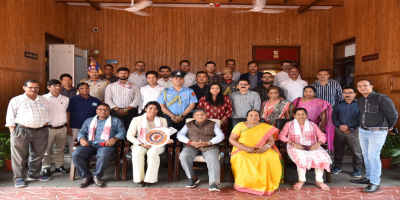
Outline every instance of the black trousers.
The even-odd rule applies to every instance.
[[[119,118],[123,123],[126,131],[127,130],[128,130],[130,124],[133,118],[137,116],[138,112],[137,108],[132,108],[134,109],[129,110],[127,115],[123,116],[118,115],[116,111],[112,110],[111,111],[111,116]]]
[[[345,133],[341,131],[338,127],[335,128],[334,145],[334,166],[336,166],[341,167],[345,151],[345,147],[347,143],[349,145],[353,158],[353,168],[356,168],[361,170],[363,162],[362,154],[358,135],[358,129],[357,129],[353,132],[349,133]]]

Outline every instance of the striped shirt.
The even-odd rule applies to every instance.
[[[35,100],[30,99],[25,93],[15,97],[10,100],[6,116],[6,127],[14,126],[18,124],[31,128],[37,128],[42,127],[49,121],[48,108],[48,101],[43,97],[38,94]]]
[[[105,92],[105,103],[106,103],[112,108],[116,107],[119,108],[126,108],[130,106],[136,108],[139,106],[140,102],[140,91],[138,86],[128,81],[124,84],[119,81],[121,80],[118,80],[118,81],[108,85]]]
[[[69,98],[60,94],[57,98],[50,93],[43,95],[48,101],[49,111],[49,125],[51,125],[55,127],[63,125],[67,123],[67,115],[66,111],[68,107],[69,102]]]
[[[337,103],[344,100],[342,94],[342,89],[340,85],[336,82],[329,80],[328,79],[328,84],[327,84],[324,86],[319,83],[319,81],[317,81],[310,85],[316,88],[316,97],[324,100],[328,102],[333,106]]]

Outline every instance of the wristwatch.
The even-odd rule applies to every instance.
[[[182,118],[186,117],[185,116],[181,114],[182,115],[178,115]]]
[[[126,109],[124,109],[124,112],[128,112],[128,110]]]
[[[117,137],[112,137],[117,141],[120,139]]]

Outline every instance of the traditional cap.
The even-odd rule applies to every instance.
[[[97,61],[92,57],[90,57],[91,61],[90,65],[87,67],[87,71],[93,70],[97,70],[99,71],[101,67]]]
[[[170,74],[172,74],[172,77],[179,77],[184,78],[186,74],[186,72],[178,70],[176,71],[174,71]]]
[[[233,74],[233,70],[229,68],[225,67],[227,68],[223,68],[221,72],[222,74],[229,73]]]

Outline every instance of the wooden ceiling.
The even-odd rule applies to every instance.
[[[344,6],[344,0],[267,0],[266,6],[279,6],[279,8],[293,8],[293,6],[298,6],[297,9],[298,13],[304,12],[310,8],[314,6],[314,7],[323,6]],[[154,4],[202,4],[219,3],[222,5],[252,5],[252,0],[152,0]],[[127,6],[132,0],[53,0],[57,2],[62,2],[74,5],[78,3],[82,3],[89,4],[95,9],[101,11],[101,3],[111,3],[115,6]],[[136,2],[140,0],[135,0]]]

